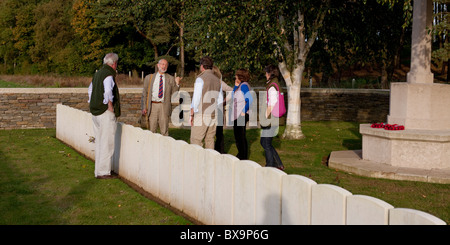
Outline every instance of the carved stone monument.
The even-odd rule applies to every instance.
[[[411,60],[411,65],[406,82],[391,83],[390,110],[387,120],[387,124],[395,124],[404,126],[404,130],[387,130],[383,128],[372,128],[370,124],[360,124],[360,131],[362,138],[362,153],[354,151],[354,157],[360,157],[359,161],[353,161],[354,165],[343,163],[352,161],[347,153],[347,160],[343,160],[344,152],[332,154],[329,163],[330,167],[336,164],[335,168],[349,170],[357,165],[360,172],[367,172],[364,167],[372,168],[376,166],[379,176],[388,178],[401,179],[400,175],[421,176],[417,178],[404,178],[408,179],[445,183],[450,183],[450,85],[433,83],[433,75],[430,68],[431,64],[431,34],[433,9],[432,0],[414,0]],[[439,180],[430,181],[437,176]],[[399,170],[403,174],[396,174]]]

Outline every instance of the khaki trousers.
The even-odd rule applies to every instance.
[[[111,174],[115,143],[115,134],[117,126],[116,122],[116,118],[114,112],[107,110],[102,114],[97,116],[92,115],[93,122],[93,126],[95,138],[95,172],[94,170],[95,177],[100,176],[109,175]]]
[[[168,136],[168,131],[169,119],[168,115],[165,115],[163,105],[163,103],[152,103],[150,115],[148,120],[149,130],[155,134],[159,125],[159,127],[161,135],[166,136]]]
[[[203,139],[205,143],[204,149],[214,149],[214,139],[216,132],[216,127],[217,125],[216,120],[209,115],[195,114],[194,117],[194,122],[192,127],[191,125],[191,130],[190,143],[198,145],[203,147]]]

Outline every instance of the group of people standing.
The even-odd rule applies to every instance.
[[[236,157],[242,160],[248,159],[248,144],[246,136],[246,126],[249,120],[249,114],[253,98],[250,92],[250,73],[244,69],[237,70],[235,76],[234,87],[228,86],[222,79],[221,71],[214,65],[212,58],[206,56],[200,59],[200,73],[195,80],[189,120],[191,127],[190,143],[199,145],[209,149],[214,149],[224,154],[223,124],[225,120],[224,109],[224,103],[230,103],[229,117],[232,124],[238,153]],[[101,179],[115,178],[111,171],[116,125],[116,118],[120,116],[120,103],[119,92],[115,80],[118,58],[118,54],[110,53],[103,58],[103,67],[95,73],[88,90],[89,98],[89,107],[93,118],[96,147],[95,154],[95,177]],[[173,93],[179,90],[182,77],[175,77],[166,73],[169,64],[167,60],[163,59],[158,61],[156,73],[145,76],[141,103],[142,115],[147,124],[150,131],[156,132],[158,127],[161,134],[167,136],[171,111],[171,98]],[[273,138],[278,130],[278,125],[262,126],[260,143],[265,152],[266,166],[275,167],[283,170],[284,166],[272,143]],[[266,87],[267,95],[267,109],[265,113],[267,118],[271,118],[271,111],[279,98],[277,88],[281,88],[278,82],[278,67],[270,65],[265,68],[267,83]],[[227,97],[223,97],[224,92],[230,92]]]

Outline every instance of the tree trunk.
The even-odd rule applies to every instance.
[[[450,60],[447,60],[447,81],[446,79],[447,83],[450,82]]]
[[[181,8],[182,10],[180,16],[180,21],[174,21],[177,26],[179,27],[180,49],[180,70],[179,74],[180,77],[184,77],[185,69],[185,54],[184,50],[185,46],[184,39],[184,29],[185,25],[184,18],[184,9],[185,11],[184,1],[181,1]]]
[[[286,82],[288,90],[288,102],[287,111],[286,128],[282,137],[284,139],[301,139],[305,137],[301,129],[301,99],[300,95],[302,75],[304,69],[304,65],[298,65],[292,73],[288,71],[288,70],[284,62],[279,64],[280,71],[282,75]]]
[[[388,77],[387,66],[385,61],[383,61],[381,72],[381,88],[383,89],[387,89],[389,87],[388,84]]]
[[[158,60],[159,55],[158,54],[158,50],[156,45],[153,45],[154,52],[155,52],[154,56],[155,58],[155,62],[159,61]],[[158,72],[158,67],[156,62],[155,64],[155,68],[154,66],[155,73]]]
[[[136,23],[133,23],[134,27],[139,34],[150,42],[153,48],[154,52],[155,61],[157,61],[159,56],[158,51],[157,45],[153,42],[155,41],[153,40],[148,36],[140,29]],[[157,70],[158,72],[158,68],[156,64],[155,65],[154,69],[156,74]]]
[[[288,53],[293,53],[293,59],[289,58],[283,57],[283,52],[279,52],[283,61],[278,64],[281,73],[286,83],[288,90],[288,102],[287,111],[286,128],[282,138],[285,139],[301,139],[305,137],[301,129],[301,84],[308,54],[318,35],[318,31],[322,25],[325,16],[328,11],[323,11],[317,15],[311,27],[311,33],[307,37],[304,17],[305,19],[304,13],[299,9],[297,15],[297,25],[294,25],[293,35],[294,37],[292,46],[288,41],[285,41],[284,46]],[[293,70],[289,71],[287,64],[290,59],[293,63]],[[328,7],[329,1],[323,1],[323,8]],[[282,24],[284,18],[280,18],[280,23]]]
[[[180,36],[180,75],[178,76],[183,77],[184,77],[185,65],[184,47],[184,24],[182,21],[180,28],[179,34]]]

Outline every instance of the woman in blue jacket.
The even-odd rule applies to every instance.
[[[248,160],[248,145],[246,137],[246,125],[249,120],[249,116],[250,106],[253,101],[250,91],[250,86],[248,82],[250,78],[249,72],[244,69],[240,69],[236,71],[235,78],[235,85],[232,92],[232,102],[230,110],[231,113],[230,118],[233,123],[233,130],[237,148],[239,153],[235,156],[241,160]]]

